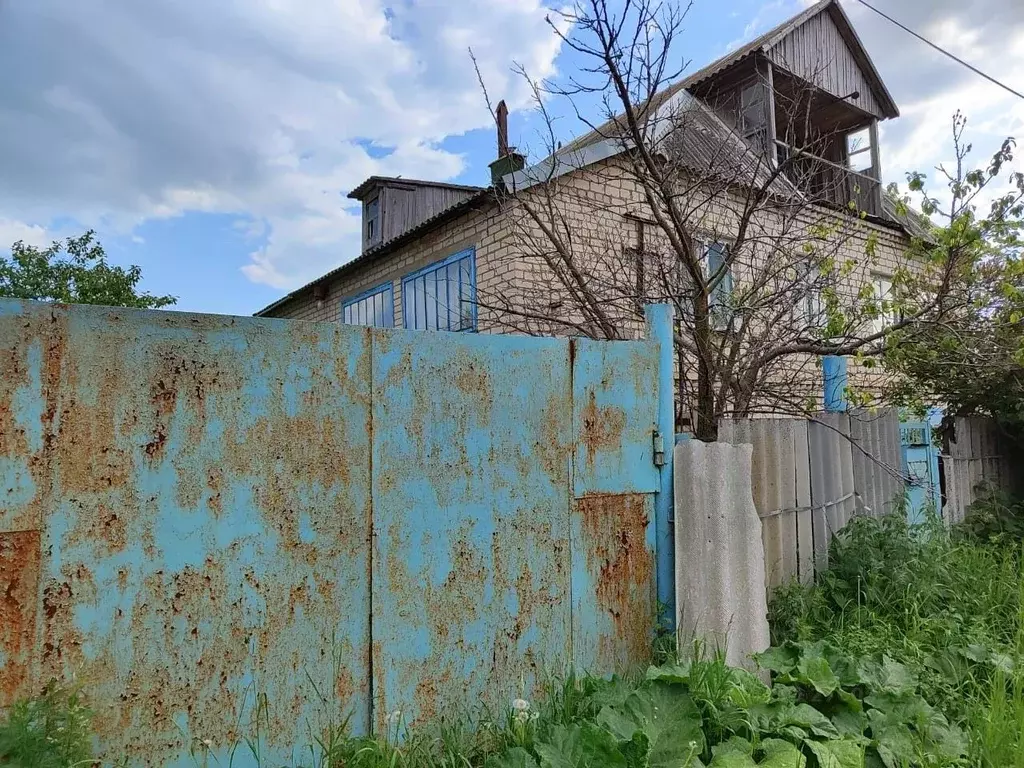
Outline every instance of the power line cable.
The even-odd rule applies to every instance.
[[[1024,100],[1024,94],[1012,88],[929,40],[870,4],[864,0],[856,0],[863,5],[883,18],[925,43],[931,47],[977,74],[1014,95]]]

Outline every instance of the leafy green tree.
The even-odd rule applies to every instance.
[[[48,248],[42,249],[18,241],[12,245],[10,257],[0,256],[0,296],[42,301],[142,308],[159,308],[176,303],[176,297],[168,295],[159,296],[137,290],[142,277],[141,269],[134,265],[125,268],[109,264],[104,250],[91,230],[78,237],[69,237],[64,242],[54,241]]]
[[[1013,160],[1015,141],[1008,138],[985,168],[971,168],[967,160],[972,146],[962,140],[966,121],[958,114],[954,119],[955,170],[941,168],[947,187],[941,199],[928,193],[922,174],[909,175],[909,190],[919,196],[919,208],[942,224],[935,228],[933,242],[918,244],[929,264],[958,264],[958,270],[948,276],[948,290],[938,292],[946,306],[934,322],[913,322],[894,331],[887,341],[884,362],[889,369],[902,375],[895,394],[901,402],[912,406],[943,405],[950,416],[985,415],[995,417],[1011,435],[1024,438],[1024,242],[1021,237],[1024,220],[1024,173],[1001,173]],[[926,282],[916,287],[910,279],[901,288],[894,312],[915,301],[914,295],[934,288]]]

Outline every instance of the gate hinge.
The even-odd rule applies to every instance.
[[[661,434],[658,430],[654,430],[653,435],[653,445],[654,451],[653,456],[654,464],[659,467],[664,466],[666,462],[665,457],[665,449],[663,436]]]

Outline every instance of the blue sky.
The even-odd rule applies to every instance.
[[[114,262],[142,266],[147,290],[178,295],[178,309],[246,315],[358,253],[358,209],[344,195],[364,178],[375,173],[485,185],[495,137],[465,49],[472,44],[492,97],[509,101],[511,138],[535,157],[544,151],[526,89],[508,70],[518,60],[536,77],[565,77],[580,65],[573,52],[562,49],[543,21],[547,11],[538,0],[180,0],[93,0],[34,0],[30,3],[0,3],[0,217],[0,248],[18,239],[36,243],[95,227]],[[855,4],[843,2],[902,110],[902,117],[882,127],[883,172],[891,181],[949,158],[949,118],[956,107],[968,113],[979,158],[1007,134],[1024,136],[1024,103],[971,75]],[[877,0],[878,5],[1011,84],[1024,85],[1024,4],[1011,0],[979,0],[970,6],[953,0]],[[801,9],[803,0],[695,0],[678,47],[692,71]],[[584,128],[564,116],[557,127],[568,138]]]

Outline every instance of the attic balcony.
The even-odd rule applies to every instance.
[[[849,103],[859,95],[855,92],[846,97],[837,97],[782,76],[775,77],[773,159],[798,189],[814,202],[879,218],[883,217],[882,188],[878,148],[877,119]]]
[[[871,167],[861,169],[837,163],[800,148],[794,147],[781,140],[775,140],[778,164],[787,166],[783,169],[790,181],[813,202],[833,207],[842,208],[880,218],[884,215],[882,203],[882,184]]]

